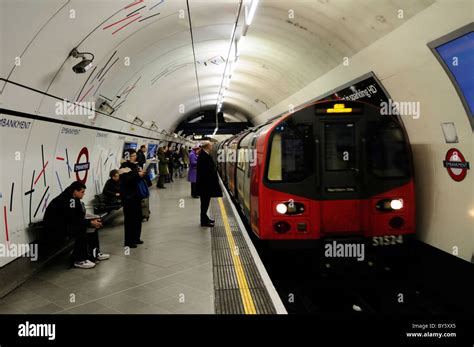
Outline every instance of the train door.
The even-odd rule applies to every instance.
[[[241,140],[240,144],[239,155],[238,159],[241,170],[238,169],[237,185],[238,195],[238,200],[243,212],[245,213],[248,218],[249,215],[250,206],[249,203],[249,183],[250,171],[251,165],[256,158],[254,158],[254,154],[251,149],[251,145],[253,138],[254,132],[250,132]]]
[[[361,167],[362,158],[358,149],[360,141],[360,135],[358,131],[358,120],[354,119],[344,120],[322,120],[316,124],[320,140],[318,147],[320,170],[319,185],[321,197],[321,232],[326,233],[348,233],[361,232],[360,194],[362,190]]]

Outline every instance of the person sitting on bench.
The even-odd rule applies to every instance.
[[[75,240],[74,247],[71,258],[72,266],[87,269],[95,267],[95,261],[108,259],[111,255],[100,252],[98,229],[102,227],[100,219],[86,219],[86,212],[85,207],[81,200],[85,193],[86,185],[79,181],[75,181],[58,196],[51,201],[46,210],[43,220],[45,226],[48,232],[53,232],[71,235]],[[87,230],[93,229],[91,233]]]
[[[120,176],[118,170],[115,169],[109,172],[109,179],[106,183],[102,192],[105,198],[106,205],[121,205],[120,182]]]

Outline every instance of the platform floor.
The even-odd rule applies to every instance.
[[[187,313],[194,314],[211,314],[215,312],[212,256],[211,249],[211,229],[199,227],[199,200],[190,197],[190,185],[184,177],[166,185],[166,190],[151,189],[150,203],[151,215],[149,221],[143,223],[142,239],[145,243],[130,251],[129,255],[124,254],[123,241],[123,216],[121,212],[100,234],[101,249],[105,252],[111,254],[111,259],[100,262],[94,269],[67,269],[68,253],[60,257],[46,267],[17,289],[0,300],[0,314],[10,313],[29,314],[169,314]]]

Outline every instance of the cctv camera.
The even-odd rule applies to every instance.
[[[70,52],[69,56],[71,56],[75,58],[82,58],[82,61],[77,64],[72,68],[75,73],[84,73],[88,71],[92,66],[92,63],[94,59],[94,55],[92,53],[88,53],[86,52],[82,53],[78,52],[76,48],[75,48]],[[87,55],[85,54],[93,56],[92,57],[92,59],[86,59],[84,55]]]
[[[87,59],[83,58],[83,60],[77,64],[72,68],[75,73],[84,73],[89,70],[92,66],[92,60]]]

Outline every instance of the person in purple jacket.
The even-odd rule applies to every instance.
[[[195,145],[197,146],[194,146],[189,156],[189,166],[188,177],[188,181],[191,182],[191,196],[194,198],[199,198],[196,191],[196,187],[197,167],[197,162],[199,153],[201,149],[199,145]]]

